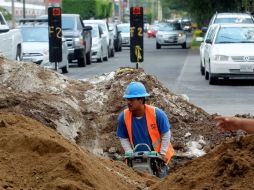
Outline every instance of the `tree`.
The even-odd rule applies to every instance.
[[[63,13],[71,13],[80,14],[84,19],[97,18],[104,19],[102,18],[107,18],[111,16],[112,16],[112,12],[113,6],[112,1],[106,0],[64,0],[62,1]]]
[[[83,19],[88,19],[95,16],[96,14],[96,1],[94,0],[81,0],[83,1],[75,0],[63,0],[62,3],[62,5],[63,13],[67,13],[80,14]]]
[[[163,9],[163,15],[165,16],[169,14],[170,12],[175,11],[181,12],[185,11],[188,12],[193,20],[200,26],[201,26],[208,23],[212,16],[216,11],[219,12],[237,12],[240,10],[241,6],[241,1],[237,0],[161,0],[161,2]]]
[[[111,17],[112,16],[112,12],[113,6],[112,2],[107,0],[96,0],[96,18],[101,18],[99,19]]]
[[[0,11],[3,15],[7,22],[8,21],[12,19],[12,14],[8,12],[5,8],[1,7],[0,6]]]

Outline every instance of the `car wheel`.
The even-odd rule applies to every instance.
[[[67,65],[63,67],[62,68],[62,72],[63,74],[68,73],[68,69]]]
[[[187,48],[186,43],[186,42],[182,44],[182,48],[185,49]]]
[[[218,80],[218,77],[213,76],[213,74],[211,73],[209,73],[209,83],[210,85],[214,85],[217,84]]]
[[[97,61],[98,62],[103,62],[103,50],[101,48],[101,52],[99,60],[98,58]]]
[[[207,71],[205,71],[205,79],[208,80],[209,78],[209,72]]]
[[[18,45],[16,55],[16,59],[17,61],[21,61],[21,47],[19,46]]]
[[[78,66],[81,67],[85,67],[86,65],[86,55],[84,51],[83,56],[83,57],[78,59]]]
[[[88,65],[92,64],[91,63],[91,51],[89,51],[86,55],[86,60]]]
[[[111,51],[111,57],[114,57],[115,51],[114,53],[114,48],[112,48]]]
[[[108,52],[107,52],[105,57],[103,59],[104,61],[108,61]]]
[[[161,49],[161,43],[160,45],[157,41],[156,43],[156,49]]]
[[[200,70],[202,75],[206,74],[205,73],[205,69],[202,65],[202,61],[200,61]]]
[[[108,51],[108,57],[110,57],[111,53],[109,46],[107,49]]]

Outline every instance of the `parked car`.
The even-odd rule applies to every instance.
[[[17,26],[21,31],[23,39],[23,53],[22,58],[23,56],[23,61],[27,61],[35,63],[49,69],[55,69],[55,63],[50,62],[49,59],[49,46],[48,25],[47,20],[37,19],[30,19],[26,20],[21,20],[21,25]],[[62,42],[62,62],[57,63],[57,69],[61,69],[63,74],[68,72],[68,70],[69,66],[67,56],[68,58],[68,52],[67,45],[65,39],[63,39]]]
[[[103,35],[103,30],[101,26],[97,24],[90,24],[88,25],[92,27],[92,60],[97,60],[95,61],[102,62],[103,60],[107,61],[108,59],[108,55],[107,40],[105,35]]]
[[[183,28],[183,30],[190,32],[192,31],[192,25],[191,20],[187,19],[180,19],[179,22],[180,23],[182,28]]]
[[[88,64],[91,64],[91,56],[92,40],[92,36],[91,32],[92,28],[89,26],[85,26],[83,23],[81,18],[79,14],[62,14],[62,29],[63,35],[67,42],[69,55],[68,53],[68,61],[71,62],[74,60],[78,60],[78,66],[81,67],[85,67],[87,63]],[[43,15],[45,16],[41,16],[41,18],[47,18],[47,15]]]
[[[122,47],[130,47],[130,23],[124,23],[122,24],[118,24],[117,26],[120,32],[121,32],[122,38]]]
[[[147,36],[148,38],[155,37],[156,37],[156,34],[158,30],[158,26],[156,25],[150,25],[148,29],[147,30]]]
[[[21,60],[22,58],[22,37],[21,33],[19,29],[10,29],[2,13],[0,11],[0,54],[9,59],[16,60]]]
[[[250,14],[244,13],[215,13],[210,22],[209,26],[216,23],[220,24],[227,23],[248,23],[252,24],[254,23],[254,19],[253,18]],[[200,70],[202,75],[206,74],[205,73],[204,58],[204,48],[206,44],[206,40],[209,32],[210,31],[210,27],[208,27],[208,29],[206,28],[202,31],[206,33],[205,34],[204,38],[200,41],[202,41],[200,47]]]
[[[219,78],[254,78],[254,24],[215,24],[211,26],[211,32],[208,36],[206,40],[206,45],[204,54],[205,64],[205,79],[209,80],[209,84],[216,84]]]
[[[162,45],[163,46],[181,45],[182,47],[183,48],[189,48],[191,44],[190,45],[190,40],[188,40],[188,36],[184,30],[181,27],[180,23],[176,22],[171,22],[173,23],[160,24],[159,27],[158,31],[156,35],[156,49],[160,49]]]
[[[110,57],[114,57],[114,39],[113,34],[111,29],[110,31],[106,21],[104,20],[84,20],[82,21],[86,24],[98,24],[102,27],[104,35],[106,35],[108,48],[109,56]]]
[[[121,31],[119,31],[119,30],[116,23],[110,23],[109,26],[109,30],[110,28],[113,32],[114,38],[114,47],[116,52],[119,51],[123,50],[122,49],[122,38]]]

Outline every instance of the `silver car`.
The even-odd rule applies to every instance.
[[[160,24],[158,30],[156,34],[156,49],[160,49],[162,45],[163,46],[171,46],[180,45],[185,49],[190,47],[190,40],[188,40],[188,36],[184,30],[181,27],[180,23],[174,22],[172,23],[168,23]]]
[[[130,23],[125,23],[123,24],[118,24],[117,26],[120,32],[121,32],[122,38],[122,47],[130,47]]]
[[[108,52],[107,43],[107,39],[105,35],[103,35],[103,31],[102,27],[98,24],[86,24],[87,26],[91,26],[92,28],[92,60],[97,60],[95,61],[102,62],[104,59],[104,61],[108,61]]]
[[[50,62],[49,59],[49,44],[48,29],[48,25],[46,24],[25,24],[18,27],[21,29],[23,40],[23,61],[30,61],[37,64],[50,69],[55,69],[55,63]],[[62,39],[62,62],[57,63],[57,69],[61,69],[63,74],[68,72],[69,65],[68,60],[68,58],[67,60],[68,54],[67,45],[64,39]]]

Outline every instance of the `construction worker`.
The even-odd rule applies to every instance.
[[[216,124],[216,126],[221,128],[225,130],[236,130],[240,129],[250,133],[254,133],[254,119],[249,119],[236,117],[222,116],[218,116],[215,118]]]
[[[146,99],[144,98],[149,96],[144,85],[140,82],[131,82],[127,87],[125,91],[124,97],[127,102],[128,108],[121,112],[119,116],[118,121],[117,136],[119,137],[120,141],[125,153],[133,152],[134,147],[138,144],[143,143],[149,145],[150,149],[159,153],[167,165],[172,156],[174,151],[172,146],[170,142],[171,135],[170,126],[168,119],[164,111],[156,107],[145,104]],[[145,151],[148,149],[144,146],[140,146],[142,147],[137,147],[137,151]]]

